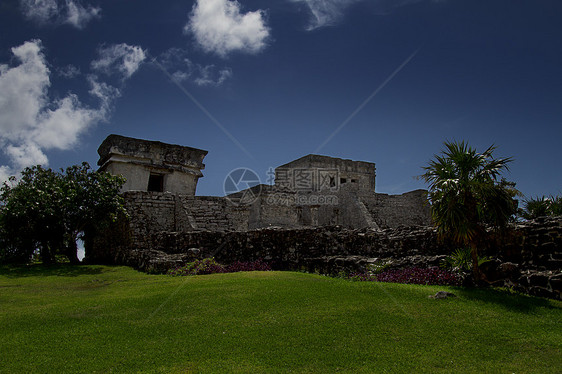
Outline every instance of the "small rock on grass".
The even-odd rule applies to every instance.
[[[452,293],[445,291],[439,291],[434,295],[427,296],[430,298],[435,299],[442,299],[450,297],[456,297],[456,295]]]

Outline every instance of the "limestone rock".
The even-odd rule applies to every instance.
[[[431,295],[427,297],[429,298],[436,299],[443,299],[451,297],[456,297],[456,295],[452,293],[445,291],[438,291],[435,295]]]

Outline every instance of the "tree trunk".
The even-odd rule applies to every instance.
[[[472,268],[474,280],[477,285],[481,283],[482,277],[478,264],[478,252],[476,244],[472,243],[471,247]]]
[[[41,259],[43,263],[49,265],[54,263],[54,257],[51,252],[49,245],[46,243],[42,243],[41,246],[40,251]]]
[[[78,249],[77,246],[75,238],[74,240],[70,240],[68,245],[67,247],[66,254],[71,264],[80,264],[80,260],[78,259],[77,252]]]

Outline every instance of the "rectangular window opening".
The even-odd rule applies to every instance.
[[[153,174],[151,173],[149,177],[148,185],[148,189],[146,190],[153,192],[163,192],[164,188],[164,175],[158,174]]]

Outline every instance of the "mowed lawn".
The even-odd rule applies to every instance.
[[[291,272],[254,272],[185,277],[145,274],[126,267],[86,266],[58,266],[52,267],[0,267],[0,372],[11,373],[115,372],[208,373],[238,372],[249,373],[364,373],[395,372],[562,373],[562,302],[487,290],[469,290],[446,287],[354,282],[310,274]],[[439,290],[454,292],[458,298],[434,300],[427,297]]]

